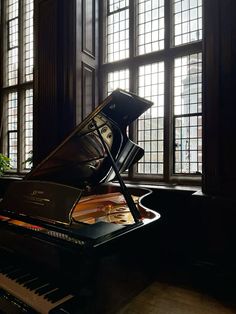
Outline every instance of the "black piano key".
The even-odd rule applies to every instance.
[[[3,274],[7,274],[7,273],[15,268],[16,267],[12,265],[8,265],[4,267],[0,270],[0,272]]]
[[[15,279],[21,275],[25,273],[25,272],[22,271],[24,270],[18,269],[16,270],[11,272],[6,275],[8,278]]]
[[[15,279],[15,280],[17,283],[21,280],[22,280],[27,276],[28,276],[29,273],[24,271],[24,273],[22,270],[22,274],[19,274]]]
[[[31,274],[27,274],[27,275],[21,278],[19,278],[18,282],[17,280],[18,283],[23,285],[24,287],[25,285],[28,281],[35,279],[33,278],[36,278],[35,275]]]
[[[11,269],[6,272],[5,273],[5,274],[7,277],[11,275],[13,272],[13,274],[20,269],[16,268],[12,268],[14,269]]]
[[[26,286],[29,290],[35,290],[41,287],[46,285],[47,284],[49,283],[47,282],[46,281],[39,278],[37,278],[27,283]]]
[[[58,289],[56,290],[55,290],[45,295],[44,298],[45,298],[53,303],[54,303],[65,297],[70,294],[68,292],[62,289]]]
[[[12,274],[11,277],[12,279],[17,280],[19,278],[20,278],[26,274],[26,271],[24,270],[20,270],[16,272],[14,273],[16,274]]]
[[[50,292],[56,288],[57,287],[51,284],[48,284],[40,288],[35,290],[35,293],[39,295],[42,295],[47,293]]]
[[[27,279],[30,274],[27,272],[25,272],[22,276],[18,276],[20,277],[16,279],[16,282],[20,284],[24,282],[26,279],[27,281]]]
[[[16,279],[16,282],[20,284],[24,283],[28,278],[31,274],[30,275],[27,271],[24,275]]]
[[[30,287],[29,286],[32,282],[33,281],[38,278],[36,277],[32,277],[31,279],[27,280],[28,281],[23,284],[23,285],[26,289],[30,290],[34,290]]]

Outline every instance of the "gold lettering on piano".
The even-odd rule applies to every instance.
[[[45,192],[40,190],[34,190],[28,195],[23,195],[23,198],[28,202],[36,204],[42,206],[49,205],[47,204],[51,202],[52,201],[48,198],[42,197],[43,196]]]

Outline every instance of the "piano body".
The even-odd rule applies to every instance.
[[[13,313],[112,313],[133,293],[126,280],[133,282],[137,289],[139,285],[137,280],[142,262],[147,262],[146,250],[149,233],[161,215],[144,206],[143,201],[151,191],[135,187],[127,189],[120,174],[141,158],[144,151],[127,137],[127,127],[152,105],[151,103],[133,94],[117,89],[100,105],[44,160],[23,179],[11,183],[0,205],[0,312]],[[115,179],[119,184],[111,183]]]

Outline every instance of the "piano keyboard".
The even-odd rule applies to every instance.
[[[13,296],[17,299],[33,309],[37,312],[41,314],[45,314],[50,312],[55,308],[61,305],[71,299],[75,297],[69,293],[69,292],[63,289],[59,288],[55,285],[26,270],[14,265],[9,265],[1,266],[0,264],[0,287],[1,291],[5,290],[8,294]],[[0,309],[0,313],[2,313]],[[0,304],[1,307],[1,301]]]

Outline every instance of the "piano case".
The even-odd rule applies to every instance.
[[[150,107],[151,103],[133,94],[117,89],[83,121],[49,156],[33,169],[24,179],[13,182],[8,188],[0,205],[0,246],[1,250],[0,273],[0,308],[7,309],[13,306],[15,311],[33,313],[114,313],[133,296],[147,285],[152,276],[152,260],[151,237],[153,229],[160,217],[159,213],[148,208],[144,204],[151,191],[137,187],[127,188],[120,174],[140,159],[144,153],[143,149],[131,141],[127,135],[127,127]]]

